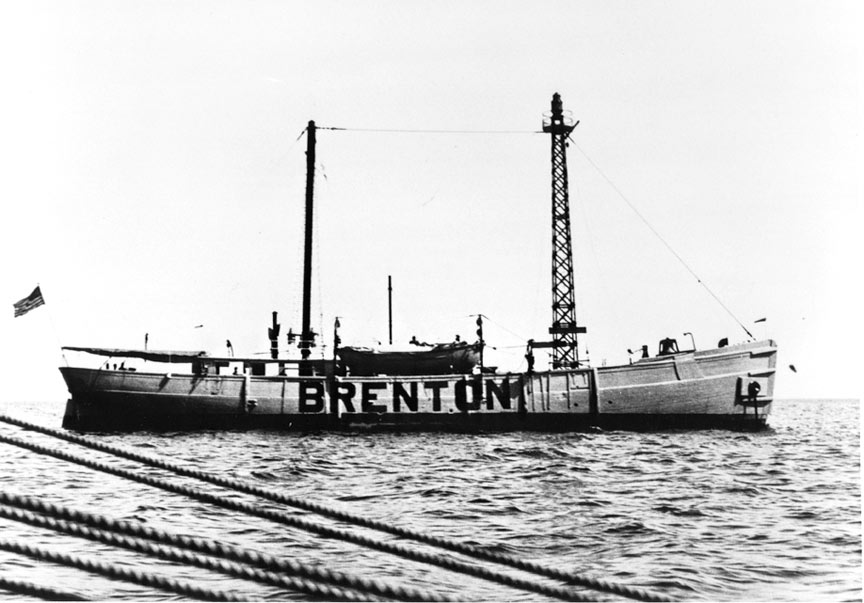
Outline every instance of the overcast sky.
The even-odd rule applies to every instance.
[[[781,397],[859,397],[861,332],[862,12],[857,1],[339,2],[110,2],[7,2],[0,5],[0,145],[3,272],[0,289],[9,314],[0,317],[5,398],[65,401],[59,345],[141,347],[148,332],[151,348],[206,349],[221,355],[227,338],[242,356],[266,351],[270,312],[278,310],[284,333],[300,327],[306,122],[354,131],[319,131],[313,323],[327,334],[327,357],[333,317],[340,316],[344,344],[372,345],[387,338],[387,276],[393,275],[395,341],[474,339],[474,313],[485,313],[491,362],[513,370],[524,368],[524,341],[545,338],[551,318],[550,139],[537,132],[555,91],[579,123],[568,151],[579,323],[589,328],[579,353],[596,365],[628,362],[627,349],[693,332],[698,348],[749,339],[738,320],[758,338],[776,338],[781,349],[776,394]],[[14,320],[12,305],[39,282],[48,305]],[[387,133],[392,130],[514,131],[485,134]],[[666,245],[644,224],[628,202],[650,223]]]

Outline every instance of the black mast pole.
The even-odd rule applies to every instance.
[[[389,344],[392,345],[393,341],[392,313],[392,276],[388,274],[388,322]]]
[[[315,121],[310,120],[307,127],[306,174],[305,226],[302,323],[302,330],[300,344],[302,360],[308,360],[311,353],[310,349],[314,344],[314,335],[311,331],[310,319],[311,309],[311,281],[312,259],[313,213],[313,202],[315,163],[316,129]],[[306,375],[312,374],[306,363],[302,363],[300,367],[300,375]]]

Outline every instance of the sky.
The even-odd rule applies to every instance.
[[[720,340],[774,339],[780,345],[776,397],[860,397],[862,98],[862,10],[859,2],[825,1],[310,2],[9,1],[0,5],[0,152],[3,276],[0,289],[9,313],[0,318],[5,400],[64,402],[67,394],[57,367],[78,359],[62,355],[59,346],[143,347],[146,332],[151,349],[203,349],[223,355],[228,338],[239,356],[266,352],[272,311],[278,311],[283,333],[300,330],[306,123],[315,120],[318,130],[312,326],[326,335],[313,355],[329,357],[333,319],[339,315],[344,345],[387,344],[387,278],[392,276],[394,344],[403,348],[412,336],[425,341],[474,340],[474,314],[486,315],[487,364],[523,370],[525,341],[546,339],[551,317],[551,196],[549,136],[538,133],[555,91],[578,124],[567,149],[578,321],[589,330],[580,340],[580,356],[597,366],[628,363],[627,351],[669,336],[705,349]],[[15,319],[11,306],[39,283],[47,305]]]

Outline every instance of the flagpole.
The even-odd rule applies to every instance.
[[[65,355],[55,323],[51,312],[48,308],[47,302],[44,304],[51,328],[53,333],[62,357],[63,361],[68,368],[69,362]],[[37,282],[37,287],[41,289],[41,285]]]
[[[56,325],[51,312],[48,308],[41,290],[41,283],[37,282],[37,286],[30,295],[13,304],[16,318],[26,315],[37,308],[42,306],[46,306],[45,310],[51,329],[61,353],[62,358],[67,367],[69,366],[68,360],[64,353]]]

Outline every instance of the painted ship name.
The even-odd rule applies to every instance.
[[[299,386],[299,413],[321,413],[327,407],[331,413],[385,413],[418,412],[420,408],[422,387],[424,398],[431,401],[431,412],[445,412],[444,401],[450,399],[457,410],[462,412],[484,410],[513,410],[521,393],[521,381],[507,378],[501,380],[490,379],[416,381],[397,381],[387,382],[379,380],[362,382],[338,381],[330,384],[329,393],[323,380],[300,381]]]

